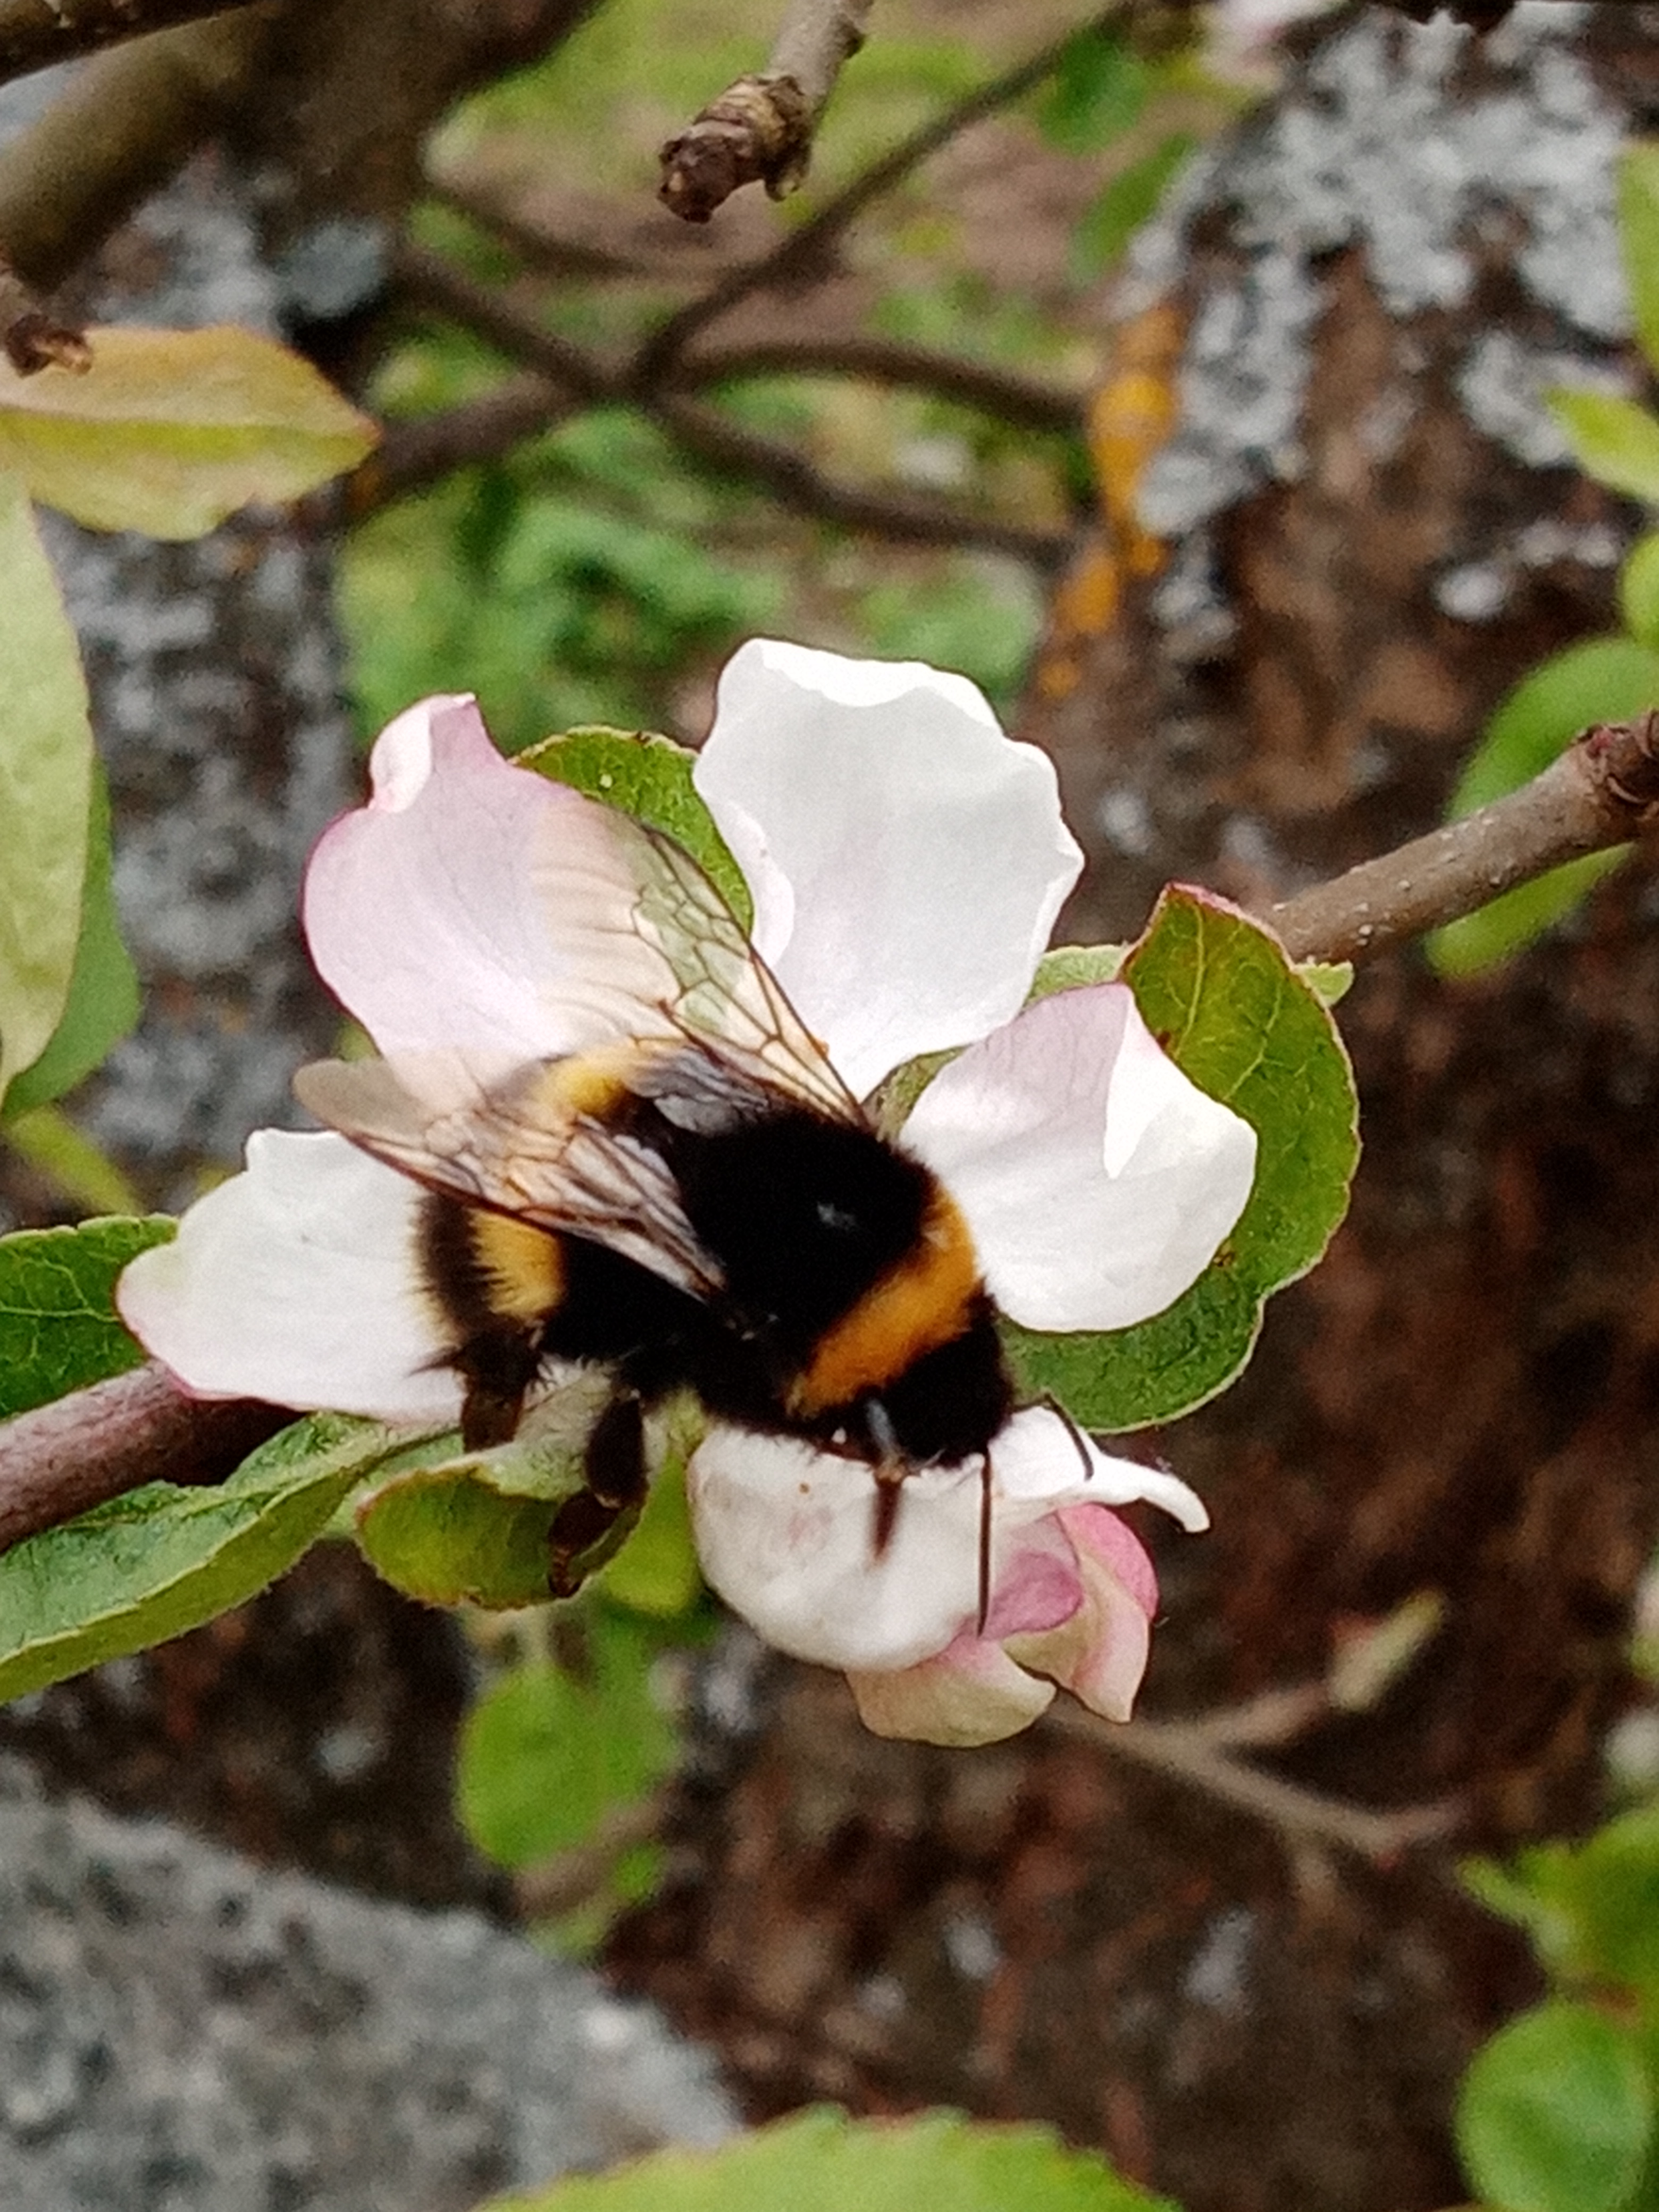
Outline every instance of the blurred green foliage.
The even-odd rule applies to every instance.
[[[355,695],[366,737],[416,695],[474,689],[499,739],[514,750],[550,730],[594,721],[698,733],[713,672],[742,636],[769,630],[846,650],[925,659],[970,674],[1003,709],[1012,707],[1042,619],[1042,580],[1013,558],[857,538],[784,509],[770,495],[690,459],[638,410],[613,405],[576,412],[502,461],[471,468],[369,521],[349,546],[342,589]],[[1053,77],[994,125],[1042,181],[992,227],[933,169],[910,173],[864,216],[824,270],[849,301],[847,327],[1082,389],[1098,355],[1097,330],[1076,284],[1107,267],[1173,173],[1205,100],[1218,120],[1229,102],[1182,58],[1150,57],[1092,30],[1073,40]],[[483,283],[514,283],[514,297],[567,339],[624,353],[723,264],[651,207],[655,145],[726,81],[758,63],[775,27],[767,0],[672,8],[666,0],[608,0],[562,49],[467,102],[438,137],[432,165],[552,231],[588,224],[607,198],[625,271],[538,275],[446,202],[421,211],[418,235]],[[1091,492],[1082,443],[1022,428],[919,390],[878,390],[846,377],[749,375],[703,396],[731,422],[787,444],[833,478],[880,489],[934,491],[973,512],[1055,528]],[[971,33],[899,0],[848,73],[819,136],[808,188],[766,213],[762,239],[783,237],[873,160],[1042,40],[1044,21],[975,21]],[[422,325],[406,335],[383,367],[374,398],[388,414],[424,415],[483,392],[501,374],[488,348],[453,331]],[[1053,204],[1055,173],[1079,219],[1068,269]],[[762,298],[778,331],[813,326],[787,291]]]
[[[1479,1861],[1465,1871],[1469,1885],[1485,1905],[1526,1929],[1552,1986],[1547,1999],[1505,2025],[1477,2054],[1462,2086],[1456,2117],[1459,2146],[1472,2183],[1485,2202],[1510,2212],[1644,2212],[1659,2201],[1659,2163],[1656,2162],[1656,2116],[1659,2114],[1659,1807],[1650,1805],[1616,1819],[1581,1844],[1551,1844],[1527,1850],[1509,1865]]]

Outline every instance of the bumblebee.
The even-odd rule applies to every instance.
[[[537,881],[570,963],[548,990],[574,1049],[526,1062],[458,1050],[310,1066],[295,1080],[299,1097],[322,1121],[424,1185],[417,1264],[462,1386],[462,1438],[470,1449],[507,1441],[543,1372],[565,1362],[604,1370],[611,1393],[584,1448],[585,1491],[562,1505],[553,1529],[553,1587],[569,1586],[571,1563],[645,1495],[644,1414],[687,1388],[716,1419],[805,1440],[867,1463],[873,1479],[872,1547],[878,1556],[890,1538],[904,1478],[918,1467],[981,1459],[1012,1409],[1013,1394],[978,1261],[963,1217],[932,1171],[880,1133],[812,1037],[708,878],[678,845],[617,811],[569,793],[568,834]]]

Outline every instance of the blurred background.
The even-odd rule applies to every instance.
[[[1561,385],[1641,397],[1619,163],[1659,113],[1659,10],[1528,0],[1489,30],[1363,7],[1269,34],[1238,10],[1137,8],[1099,22],[1060,0],[881,0],[823,122],[805,189],[779,205],[750,187],[696,228],[657,205],[656,148],[769,45],[774,0],[294,0],[149,40],[3,94],[0,234],[17,246],[72,101],[74,249],[36,248],[77,311],[151,323],[242,319],[289,337],[387,425],[383,452],[335,491],[179,547],[50,526],[88,665],[114,813],[116,894],[147,994],[137,1030],[67,1103],[0,1128],[0,1206],[10,1227],[186,1200],[234,1164],[250,1127],[290,1119],[289,1073],[337,1038],[293,922],[303,853],[360,786],[362,748],[412,697],[469,688],[506,748],[587,722],[702,737],[721,660],[755,632],[963,670],[1055,763],[1089,867],[1060,937],[1132,938],[1164,881],[1197,880],[1257,908],[1434,825],[1477,757],[1517,781],[1583,724],[1659,698],[1620,563],[1641,538],[1642,505],[1589,476],[1544,395]],[[1640,861],[1434,960],[1415,945],[1364,962],[1339,1015],[1358,1075],[1366,1147],[1351,1218],[1321,1269],[1275,1302],[1249,1373],[1218,1402],[1133,1447],[1163,1454],[1207,1501],[1211,1536],[1156,1540],[1166,1597],[1139,1730],[1048,1721],[1011,1746],[954,1753],[867,1738],[839,1680],[764,1655],[697,1594],[672,1498],[635,1563],[576,1620],[457,1621],[407,1605],[333,1546],[240,1613],[0,1713],[0,1739],[44,1778],[359,1891],[528,1922],[709,2045],[751,2117],[828,2096],[869,2114],[938,2104],[1049,2122],[1197,2212],[1413,2212],[1463,2199],[1450,2114],[1471,2053],[1544,1985],[1524,1940],[1469,1895],[1462,1859],[1585,1828],[1659,1779],[1637,1607],[1653,1542],[1659,1432],[1658,903]]]

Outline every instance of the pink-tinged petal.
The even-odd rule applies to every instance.
[[[904,1130],[904,1143],[942,1178],[967,1218],[993,1295],[1013,1320],[1048,1331],[1108,1330],[1125,1327],[1162,1311],[1197,1279],[1243,1210],[1253,1182],[1257,1140],[1250,1125],[1194,1087],[1155,1042],[1125,986],[1108,984],[1057,994],[1036,1003],[945,1068],[923,1093]]]
[[[1156,1615],[1159,1595],[1155,1570],[1148,1553],[1127,1525],[1115,1513],[1091,1504],[1061,1510],[1057,1517],[1077,1553],[1080,1564],[1091,1559],[1115,1579],[1150,1623]]]
[[[823,1040],[849,1085],[861,1095],[903,1060],[984,1036],[1021,1006],[1060,905],[1079,874],[1082,859],[1060,817],[1054,768],[1042,752],[1005,738],[983,696],[968,680],[919,665],[859,661],[769,640],[742,647],[720,676],[715,723],[694,778],[756,895],[756,942],[812,1032]]]
[[[994,1576],[983,1632],[992,1641],[1017,1634],[1042,1632],[1060,1626],[1072,1617],[1084,1600],[1084,1587],[1074,1548],[1066,1534],[1060,1512],[1049,1512],[1041,1520],[1021,1528],[1016,1537],[993,1549]]]
[[[444,1350],[438,1321],[416,1273],[418,1186],[335,1135],[258,1131],[248,1140],[247,1168],[186,1210],[173,1242],[145,1252],[123,1272],[116,1298],[125,1324],[191,1392],[204,1397],[249,1396],[300,1409],[329,1408],[396,1420],[443,1424],[459,1418],[459,1390],[453,1372],[434,1364]]]
[[[712,1431],[690,1461],[688,1485],[694,1534],[703,1572],[714,1589],[775,1648],[822,1665],[880,1669],[904,1668],[943,1649],[977,1607],[980,1485],[977,1469],[922,1470],[905,1482],[891,1540],[879,1559],[873,1551],[875,1483],[867,1467],[791,1439],[721,1426]]]
[[[850,1671],[848,1677],[862,1722],[874,1735],[957,1747],[972,1747],[1004,1740],[1028,1728],[1053,1702],[1054,1686],[1017,1666],[996,1644],[964,1632],[943,1654],[905,1670],[883,1673]]]
[[[386,1054],[451,1048],[512,1063],[582,1049],[638,1028],[637,1006],[663,994],[663,961],[633,930],[639,888],[630,826],[609,809],[501,758],[470,697],[428,699],[391,723],[373,750],[371,801],[333,823],[313,850],[304,886],[304,923],[313,957],[324,980]]]
[[[1116,1540],[1097,1528],[1079,1548],[1079,1564],[1085,1593],[1085,1601],[1066,1623],[1045,1633],[1009,1638],[1006,1649],[1012,1660],[1059,1683],[1088,1707],[1110,1719],[1127,1721],[1149,1657],[1152,1608],[1141,1602],[1152,1570],[1143,1553],[1133,1562]],[[1112,1520],[1103,1508],[1078,1508],[1065,1516],[1069,1528],[1088,1515],[1099,1523]],[[1137,1553],[1141,1549],[1120,1522],[1121,1532]],[[1119,1573],[1114,1560],[1128,1567],[1127,1577]]]

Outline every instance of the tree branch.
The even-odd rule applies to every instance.
[[[297,1417],[291,1412],[250,1401],[208,1402],[187,1397],[164,1368],[153,1362],[69,1395],[0,1425],[0,1550],[151,1481],[205,1485],[224,1480],[255,1448]]]
[[[1351,960],[1455,921],[1514,887],[1574,858],[1630,842],[1659,823],[1659,709],[1631,722],[1595,726],[1585,730],[1557,761],[1522,787],[1473,814],[1273,907],[1267,917],[1294,959]]]
[[[780,200],[799,186],[808,169],[815,128],[846,62],[863,46],[872,0],[792,0],[763,71],[739,78],[661,148],[659,197],[672,213],[693,223],[706,223],[732,191],[746,183],[761,180],[771,198]]]
[[[83,58],[115,44],[215,15],[234,12],[258,3],[258,0],[0,0],[0,84],[60,62]]]
[[[0,149],[0,249],[21,282],[44,293],[54,289],[149,195],[173,173],[198,143],[224,118],[245,86],[272,27],[274,10],[262,1],[214,21],[161,33],[125,51],[106,55],[80,73],[35,124]]]
[[[890,387],[915,390],[981,410],[1003,422],[1043,433],[1079,436],[1085,428],[1085,399],[1057,386],[928,347],[850,333],[757,339],[726,347],[708,346],[681,358],[668,369],[664,381],[674,391],[695,392],[718,383],[763,375],[847,376]]]
[[[910,494],[868,491],[832,478],[816,467],[793,445],[750,430],[708,406],[665,396],[642,400],[644,410],[692,456],[729,474],[740,474],[768,489],[793,510],[900,542],[960,548],[972,546],[1006,553],[1044,568],[1057,568],[1073,544],[1070,533],[975,516],[945,502]]]
[[[1069,533],[975,516],[946,501],[913,494],[869,490],[829,477],[791,444],[750,431],[714,407],[698,404],[664,388],[646,369],[653,343],[631,359],[608,362],[542,325],[500,294],[472,282],[437,255],[405,246],[394,264],[399,289],[409,303],[456,319],[546,380],[550,420],[573,402],[631,401],[693,458],[764,486],[796,511],[908,543],[984,547],[1050,568],[1065,556]],[[360,473],[361,490],[343,494],[345,513],[366,512],[379,503],[377,464],[372,459]],[[535,411],[530,388],[519,385],[494,425],[519,426]],[[892,374],[918,367],[915,356],[877,349]],[[460,424],[477,459],[477,435],[491,426],[471,410]],[[690,365],[686,381],[722,374],[719,356]],[[984,392],[986,374],[965,364],[959,392]],[[1034,402],[1046,409],[1046,392]]]

